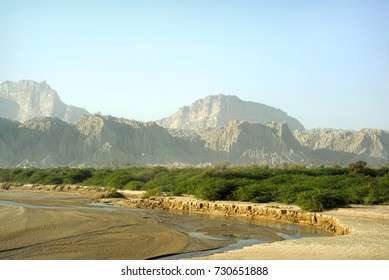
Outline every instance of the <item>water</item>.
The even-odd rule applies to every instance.
[[[266,220],[250,220],[242,218],[195,214],[190,216],[174,214],[161,210],[110,206],[102,203],[88,202],[86,199],[83,204],[75,200],[74,206],[71,199],[67,198],[62,204],[58,203],[61,199],[56,198],[55,205],[50,205],[51,197],[49,194],[47,201],[44,194],[34,197],[34,193],[29,200],[21,202],[0,200],[0,206],[10,206],[37,209],[54,209],[59,210],[74,209],[84,211],[111,211],[114,216],[115,211],[130,211],[137,214],[144,219],[151,219],[159,224],[165,225],[187,235],[189,240],[187,248],[182,253],[157,257],[152,259],[159,259],[172,260],[186,258],[199,257],[241,248],[252,245],[297,238],[328,236],[328,234],[314,228]]]

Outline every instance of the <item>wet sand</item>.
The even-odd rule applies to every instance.
[[[151,220],[144,219],[141,215],[127,211],[101,211],[82,208],[78,209],[66,208],[70,203],[84,207],[89,199],[76,194],[28,192],[23,195],[19,193],[1,192],[0,196],[1,200],[10,200],[25,203],[40,203],[53,206],[46,208],[33,208],[18,206],[0,206],[0,219],[1,223],[0,232],[0,259],[138,259],[147,259],[162,254],[179,252],[187,246],[188,240],[185,235],[167,227],[158,224]],[[65,206],[65,208],[54,208],[59,206]]]
[[[165,211],[134,208],[97,210],[101,207],[87,205],[96,194],[55,192],[23,191],[18,190],[10,191],[0,190],[0,201],[10,201],[28,204],[12,206],[6,205],[0,206],[0,259],[151,259],[166,255],[218,248],[231,244],[235,241],[222,237],[231,236],[239,238],[256,238],[262,240],[261,244],[251,245],[244,248],[202,257],[183,256],[182,258],[225,260],[254,260],[259,259],[282,260],[360,260],[389,259],[389,205],[363,206],[357,205],[347,208],[323,212],[321,214],[333,217],[341,224],[350,228],[352,233],[345,235],[322,237],[308,237],[281,241],[283,234],[289,234],[288,227],[277,223],[272,226],[278,233],[269,228],[271,222],[263,227],[228,217],[224,220],[220,217],[207,216],[207,218],[182,215],[172,215]],[[296,230],[290,225],[290,233]],[[42,205],[36,208],[27,205]]]
[[[334,217],[342,224],[350,227],[351,233],[347,235],[316,238],[306,238],[295,240],[288,240],[281,242],[277,242],[252,246],[241,249],[204,257],[198,259],[230,260],[253,260],[257,259],[278,260],[389,260],[389,205],[377,205],[371,206],[355,205],[349,208],[345,208],[323,212],[324,215],[328,215]]]
[[[174,215],[164,211],[148,209],[111,207],[88,204],[97,194],[56,192],[46,191],[0,190],[0,201],[4,201],[0,207],[0,219],[1,223],[0,232],[0,259],[51,259],[150,259],[162,256],[220,248],[234,243],[238,239],[251,239],[258,243],[263,243],[283,240],[280,234],[291,235],[300,233],[295,228],[281,227],[276,223],[274,229],[233,219],[227,219],[207,217],[197,217],[182,215]],[[307,234],[316,232],[299,227]]]

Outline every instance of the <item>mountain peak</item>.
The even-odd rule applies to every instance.
[[[244,101],[234,95],[228,95],[221,94],[217,95],[211,95],[195,101],[189,106],[182,107],[174,114],[170,117],[157,121],[158,124],[164,127],[174,129],[188,129],[193,130],[224,126],[233,120],[238,120],[247,121],[251,123],[264,123],[272,121],[277,122],[287,122],[289,127],[293,130],[304,130],[303,125],[297,120],[289,116],[283,111],[264,104],[248,101]]]
[[[22,80],[18,82],[7,81],[0,84],[0,117],[13,119],[18,121],[23,122],[36,117],[56,117],[67,122],[76,122],[81,116],[89,113],[84,109],[64,104],[55,90],[54,90],[48,85],[46,81],[38,82],[30,80]]]

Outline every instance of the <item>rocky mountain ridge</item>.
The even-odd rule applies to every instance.
[[[210,128],[196,132],[191,132],[190,137],[186,134],[179,131],[168,130],[152,122],[146,123],[107,116],[89,115],[83,117],[75,124],[70,124],[56,118],[45,117],[32,119],[22,123],[5,119],[0,119],[0,167],[15,166],[37,166],[41,167],[60,166],[108,166],[113,164],[122,166],[129,165],[199,165],[226,162],[239,165],[250,164],[257,164],[280,165],[286,163],[300,163],[318,165],[326,165],[336,163],[346,165],[359,159],[367,160],[371,164],[385,164],[388,159],[347,152],[336,152],[326,149],[314,150],[300,144],[296,139],[286,123],[255,124],[243,121],[232,121],[226,126],[219,128]]]
[[[281,110],[260,103],[244,101],[235,96],[218,94],[220,95],[212,95],[196,101],[189,106],[185,106],[181,108],[174,114],[170,117],[156,121],[156,123],[166,128],[175,129],[195,130],[202,129],[220,127],[226,126],[230,121],[237,120],[246,121],[252,123],[283,122],[287,122],[289,127],[293,130],[303,131],[304,127],[299,121],[294,118],[289,116]]]
[[[23,122],[36,117],[55,117],[67,122],[74,123],[84,115],[90,114],[84,109],[69,105],[63,103],[56,91],[51,88],[45,81],[40,83],[29,80],[21,80],[23,81],[15,82],[7,81],[0,84],[0,117],[7,118]]]
[[[212,96],[196,101],[190,106],[184,107],[171,117],[155,122],[142,122],[109,116],[91,115],[84,110],[63,104],[56,93],[44,82],[23,81],[16,83],[6,82],[1,84],[0,93],[0,167],[11,166],[38,166],[42,167],[67,165],[76,166],[88,165],[95,166],[105,166],[113,164],[126,165],[199,165],[226,162],[234,164],[259,164],[278,165],[286,163],[298,163],[312,165],[348,164],[362,159],[372,165],[387,165],[389,161],[389,131],[366,129],[358,131],[347,131],[332,129],[315,129],[306,131],[299,122],[280,110],[258,103],[242,101],[238,97],[221,95]],[[16,121],[11,119],[28,119],[23,121]],[[8,119],[1,118],[5,114]],[[41,117],[30,118],[36,115]]]
[[[324,129],[314,129],[302,132],[295,132],[294,135],[301,145],[313,150],[324,150],[322,149],[333,151],[351,153],[357,155],[362,160],[370,158],[383,159],[389,162],[389,135],[388,131],[376,129],[362,129],[358,131],[353,131],[334,129]]]

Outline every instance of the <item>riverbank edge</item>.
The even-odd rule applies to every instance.
[[[350,228],[341,224],[333,217],[312,212],[305,212],[301,210],[293,209],[286,209],[280,205],[264,206],[260,204],[230,201],[207,201],[191,199],[183,199],[180,197],[154,197],[147,199],[137,198],[115,199],[101,199],[101,202],[107,203],[118,206],[159,209],[173,213],[186,214],[196,213],[197,214],[208,214],[235,217],[240,217],[251,220],[260,219],[265,219],[314,227],[329,232],[332,236],[341,235],[345,235],[351,232]]]
[[[209,201],[199,200],[193,197],[181,196],[169,197],[159,196],[148,198],[139,197],[139,191],[137,195],[130,191],[121,191],[126,198],[104,198],[104,192],[107,190],[103,187],[93,187],[73,185],[50,185],[28,184],[19,185],[17,184],[0,184],[0,189],[12,190],[35,191],[46,191],[69,192],[77,193],[90,196],[94,200],[118,206],[129,207],[158,209],[180,214],[190,214],[192,213],[240,217],[251,220],[260,219],[265,219],[313,227],[322,230],[329,232],[332,236],[341,235],[346,235],[351,233],[351,229],[341,223],[334,217],[315,212],[306,212],[293,205],[285,205],[277,203],[265,203],[265,204],[234,201]]]

